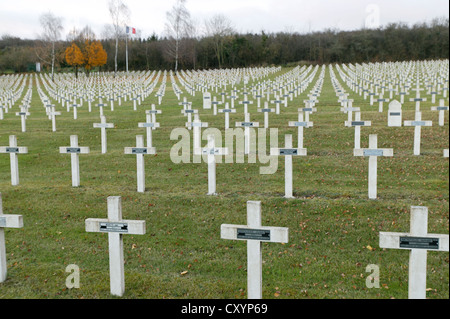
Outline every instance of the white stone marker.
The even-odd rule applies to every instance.
[[[72,182],[72,187],[80,187],[80,181],[79,158],[79,154],[87,154],[90,152],[89,147],[78,147],[78,135],[70,135],[70,147],[60,147],[60,154],[71,154],[71,160]]]
[[[122,215],[121,196],[111,196],[107,198],[108,212],[108,218],[104,219],[90,218],[85,220],[85,228],[86,232],[93,232],[108,233],[109,249],[110,283],[110,290],[112,295],[121,296],[124,294],[125,290],[124,260],[123,253],[123,234],[140,235],[144,235],[146,232],[146,226],[145,221],[131,220],[123,220]]]
[[[250,128],[253,127],[259,127],[259,122],[250,122],[250,115],[249,113],[245,113],[245,122],[236,122],[235,126],[238,127],[244,127],[244,140],[245,138],[244,154],[250,154]]]
[[[445,158],[449,158],[449,149],[444,149],[443,152],[443,157]]]
[[[153,147],[152,142],[152,130],[158,127],[160,127],[160,123],[156,123],[152,121],[152,114],[146,112],[146,122],[142,123],[138,123],[138,127],[142,128],[146,128],[147,146],[147,148],[151,148]]]
[[[402,105],[399,101],[395,100],[394,100],[389,103],[388,112],[388,127],[401,127],[402,125]]]
[[[303,148],[293,148],[292,143],[292,135],[285,135],[285,148],[270,148],[270,156],[285,156],[285,198],[293,198],[293,171],[292,156],[307,156],[307,150]]]
[[[0,192],[0,284],[6,280],[7,272],[7,265],[6,244],[5,237],[4,228],[23,228],[23,219],[22,215],[9,215],[3,214],[2,198],[2,194]]]
[[[421,137],[421,127],[424,126],[431,127],[432,125],[432,121],[422,121],[421,118],[421,112],[416,112],[415,121],[404,121],[404,126],[413,126],[415,127],[414,136],[414,155],[420,155]]]
[[[208,145],[206,148],[202,148],[202,154],[207,155],[208,173],[208,195],[216,195],[216,166],[215,155],[228,155],[228,148],[219,148],[215,147],[215,140],[214,135],[208,135]]]
[[[211,93],[209,92],[204,92],[203,95],[203,109],[211,109]]]
[[[271,104],[275,104],[276,106],[276,114],[279,115],[280,113],[280,105],[283,101],[279,99],[278,95],[275,100],[271,100],[270,102]]]
[[[380,248],[397,249],[405,249],[410,250],[409,265],[408,299],[426,299],[426,284],[427,250],[438,251],[449,251],[449,235],[439,234],[428,234],[428,207],[412,206],[411,210],[410,233],[379,232],[379,242]]]
[[[346,121],[345,124],[346,127],[355,127],[354,146],[355,149],[360,149],[360,131],[362,126],[366,127],[371,126],[371,121],[361,121],[361,112],[357,111],[359,112],[355,112],[355,121]]]
[[[221,238],[232,240],[243,240],[247,241],[247,281],[248,299],[262,299],[262,261],[261,242],[289,243],[289,229],[284,227],[279,227],[261,226],[261,202],[257,201],[247,201],[247,225],[241,225],[221,224]]]
[[[377,142],[377,134],[373,134],[369,136],[369,149],[354,149],[354,156],[360,156],[369,157],[368,187],[368,193],[369,199],[377,199],[377,159],[379,156],[388,157],[393,157],[393,149],[378,149]]]
[[[236,113],[236,109],[230,109],[228,103],[225,103],[225,108],[223,109],[219,109],[218,112],[220,113],[224,113],[225,115],[225,129],[229,129],[229,117],[230,113]]]
[[[297,127],[298,129],[298,147],[299,149],[303,148],[303,139],[304,141],[303,134],[304,128],[308,128],[313,126],[313,122],[308,122],[303,120],[303,113],[301,112],[299,112],[298,117],[298,121],[296,122],[291,121],[288,123],[289,127]]]
[[[26,147],[18,147],[17,144],[17,139],[15,135],[10,135],[9,138],[9,148],[8,146],[4,147],[0,147],[0,153],[9,153],[10,155],[11,178],[11,184],[14,186],[19,185],[19,172],[18,159],[17,154],[27,154],[28,152],[28,148]]]
[[[141,135],[136,135],[136,147],[124,147],[124,154],[129,154],[136,155],[137,161],[137,192],[145,192],[145,168],[144,155],[152,154],[156,154],[156,149],[153,147],[144,147],[144,137]]]
[[[435,106],[431,107],[431,110],[434,111],[439,111],[439,126],[444,126],[444,120],[445,116],[444,112],[449,110],[449,107],[444,105],[445,101],[444,99],[440,99],[440,104],[439,106]]]
[[[105,116],[101,116],[101,123],[94,123],[93,126],[95,128],[101,128],[101,145],[102,153],[106,153],[107,151],[107,140],[106,129],[109,128],[114,128],[114,124],[112,123],[106,123],[106,118]]]

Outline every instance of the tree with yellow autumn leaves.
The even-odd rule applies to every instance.
[[[86,39],[85,41],[83,49],[79,49],[78,45],[73,42],[65,51],[65,58],[67,63],[75,68],[75,72],[77,76],[78,73],[78,68],[82,66],[89,72],[92,68],[104,65],[107,61],[107,54],[100,42],[96,40],[92,41]]]

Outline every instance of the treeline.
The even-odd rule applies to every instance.
[[[240,34],[236,33],[219,38],[213,37],[188,38],[181,41],[180,46],[179,69],[195,69],[232,68],[271,65],[287,65],[295,63],[325,64],[332,63],[352,63],[438,59],[449,59],[449,19],[436,19],[429,23],[416,24],[411,26],[401,23],[390,24],[382,28],[351,31],[328,30],[306,34],[292,33],[276,33]],[[154,35],[145,39],[128,39],[129,70],[168,70],[174,68],[175,61],[167,52],[170,45],[169,39]],[[0,72],[24,72],[34,68],[35,63],[39,61],[37,48],[44,44],[37,40],[24,40],[9,36],[3,36],[0,40]],[[114,59],[115,41],[110,39],[100,41],[108,56],[106,65],[102,67],[101,71],[114,71]],[[64,57],[64,50],[72,44],[66,41],[57,42],[57,65],[60,70],[68,67]],[[118,70],[126,70],[125,48],[125,39],[119,42]]]

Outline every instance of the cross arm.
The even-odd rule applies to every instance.
[[[21,215],[14,215],[0,214],[0,228],[4,227],[11,228],[22,228],[23,226],[23,216]]]
[[[89,147],[60,147],[60,152],[61,154],[66,153],[73,153],[84,154],[88,154],[90,151]]]
[[[134,155],[141,154],[152,154],[150,155],[156,154],[156,149],[153,147],[125,147],[124,150],[124,154],[130,154]]]
[[[28,148],[26,147],[16,147],[18,146],[11,147],[5,146],[7,147],[0,147],[0,153],[12,153],[27,154],[28,152]]]
[[[354,156],[377,156],[392,157],[393,155],[393,149],[354,149]]]
[[[281,243],[288,243],[288,239],[289,235],[288,228],[282,227],[275,227],[261,226],[257,228],[250,227],[246,225],[239,225],[221,224],[221,239],[240,240],[252,240],[252,238],[256,240]],[[257,238],[261,236],[258,240]]]
[[[146,232],[146,226],[145,221],[131,220],[112,221],[105,219],[90,218],[85,220],[85,228],[86,232],[115,232],[129,234],[140,235],[144,235]]]
[[[415,237],[408,233],[381,232],[379,234],[379,244],[380,248],[403,249],[410,249],[412,248],[400,247],[400,238]],[[441,234],[426,234],[417,237],[424,238],[431,238],[439,240],[439,245],[438,249],[432,249],[438,251],[449,251],[449,235]]]

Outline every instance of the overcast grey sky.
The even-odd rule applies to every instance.
[[[433,18],[449,17],[449,5],[447,0],[291,0],[187,0],[186,6],[201,30],[205,19],[219,13],[223,14],[229,18],[237,31],[243,33],[250,32],[259,33],[263,30],[268,33],[273,32],[286,31],[304,33],[311,31],[321,31],[325,29],[351,30],[397,22],[402,22],[410,25],[423,22],[430,22]],[[36,38],[41,31],[39,16],[49,11],[62,18],[64,27],[63,40],[72,28],[81,29],[88,24],[99,37],[105,25],[111,23],[108,8],[108,0],[0,0],[0,36],[6,34],[30,39]],[[143,38],[155,33],[161,36],[166,19],[166,12],[170,10],[176,0],[122,0],[130,8],[131,16],[129,25],[138,29]]]

